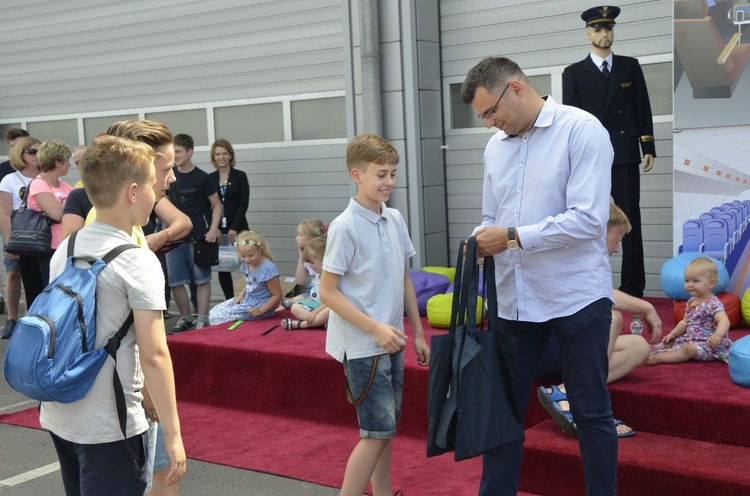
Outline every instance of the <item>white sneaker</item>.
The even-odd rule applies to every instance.
[[[195,329],[201,329],[209,326],[209,324],[208,322],[200,321],[195,321]]]

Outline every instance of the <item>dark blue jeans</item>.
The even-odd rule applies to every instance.
[[[557,318],[541,323],[500,320],[500,324],[517,339],[517,364],[515,382],[515,392],[518,406],[522,415],[526,413],[537,368],[546,348],[548,336],[554,335],[560,345],[562,370],[572,414],[577,426],[587,490],[586,494],[590,496],[607,496],[616,494],[616,475],[618,440],[613,420],[609,394],[605,386],[608,369],[607,348],[608,344],[612,302],[605,298],[597,301],[569,316]],[[479,491],[479,496],[516,496],[518,488],[523,450],[523,443],[518,442],[485,454],[483,458],[483,471]]]

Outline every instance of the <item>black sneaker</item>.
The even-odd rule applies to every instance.
[[[3,339],[9,339],[12,335],[13,332],[16,325],[16,320],[11,319],[9,320],[8,320],[5,326],[0,334],[0,338]]]
[[[186,319],[184,318],[180,318],[175,326],[168,334],[174,334],[184,332],[195,328],[195,321]]]

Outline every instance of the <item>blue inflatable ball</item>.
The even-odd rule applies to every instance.
[[[668,297],[677,300],[687,300],[691,297],[684,288],[684,272],[690,262],[696,258],[706,256],[698,252],[685,252],[665,262],[661,269],[660,279],[662,290]],[[717,295],[725,291],[729,284],[729,276],[728,271],[722,262],[711,257],[706,257],[714,261],[718,268],[718,281],[712,292]]]

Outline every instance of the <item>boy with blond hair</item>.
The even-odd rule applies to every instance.
[[[415,292],[405,262],[415,254],[404,220],[398,210],[385,206],[394,187],[399,154],[390,143],[377,135],[361,135],[354,138],[347,147],[346,160],[350,176],[357,186],[357,196],[351,199],[347,209],[330,224],[321,280],[321,301],[331,309],[325,351],[343,364],[347,380],[347,400],[356,407],[361,438],[348,460],[341,492],[341,496],[362,495],[369,481],[375,496],[391,495],[391,440],[396,434],[396,425],[400,420],[403,389],[405,336],[403,322],[404,309],[414,330],[414,346],[420,366],[428,366],[430,355],[420,320]]]
[[[127,495],[143,494],[146,488],[147,430],[148,426],[142,406],[144,379],[148,381],[152,399],[165,433],[165,442],[171,465],[167,482],[176,484],[185,473],[186,461],[176,406],[174,380],[170,355],[166,342],[162,311],[165,306],[161,265],[152,251],[142,248],[127,250],[108,263],[97,279],[96,348],[103,346],[133,311],[135,331],[126,333],[118,350],[116,364],[109,360],[101,370],[88,394],[80,400],[72,403],[42,402],[39,423],[50,432],[60,461],[63,483],[67,495],[88,494]],[[156,176],[153,164],[155,153],[148,145],[113,136],[101,136],[93,141],[80,163],[81,176],[89,196],[97,211],[96,221],[80,230],[75,243],[74,253],[76,257],[100,258],[113,248],[123,244],[132,244],[132,227],[146,224],[154,205]],[[119,424],[112,385],[113,367],[117,369],[124,391],[127,415],[125,440]],[[69,238],[62,242],[50,261],[50,276],[54,278],[61,273],[66,263]],[[135,461],[131,456],[131,451],[138,455]]]

